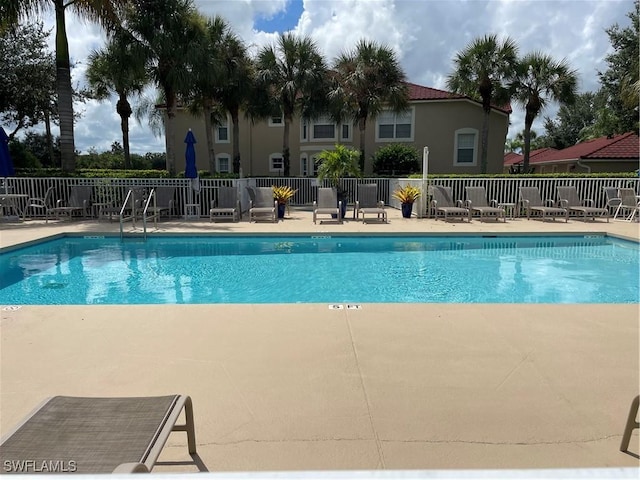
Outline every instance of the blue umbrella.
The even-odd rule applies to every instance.
[[[9,151],[8,144],[8,137],[4,129],[0,126],[0,177],[7,177],[15,175],[13,164]]]
[[[185,175],[186,178],[197,178],[198,174],[196,166],[196,159],[195,146],[196,140],[193,133],[190,128],[184,140],[186,144],[185,157],[186,162]]]

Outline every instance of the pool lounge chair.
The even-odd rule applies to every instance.
[[[497,200],[491,200],[491,206],[487,201],[487,199],[485,187],[466,187],[467,200],[465,205],[470,209],[471,215],[475,212],[479,213],[481,222],[486,216],[495,216],[497,222],[501,217],[505,223],[506,221],[505,208],[499,206]]]
[[[619,215],[627,221],[631,222],[639,213],[640,209],[640,199],[634,188],[620,188],[619,191],[621,202],[618,206],[614,215],[614,219],[617,219]]]
[[[241,213],[240,210],[240,202],[238,198],[238,191],[236,187],[229,187],[221,186],[216,189],[217,198],[211,201],[210,216],[210,222],[211,222],[221,219],[230,219],[235,222],[239,221]]]
[[[42,467],[57,468],[57,471],[42,473],[74,473],[83,474],[149,472],[153,467],[169,436],[172,431],[186,431],[189,454],[196,454],[196,446],[191,397],[182,395],[171,395],[158,397],[92,398],[57,396],[46,400],[34,410],[12,431],[2,438],[0,446],[0,459],[5,471],[9,468],[19,473],[33,473],[42,472]],[[183,409],[185,413],[185,424],[175,425]]]
[[[366,223],[366,215],[375,215],[378,221],[387,222],[387,211],[385,210],[383,201],[378,200],[378,188],[377,184],[363,184],[358,186],[357,192],[358,198],[355,204],[354,217],[359,219],[361,214],[363,223]]]
[[[318,215],[330,215],[334,218],[337,218],[337,222],[342,224],[342,202],[337,200],[337,192],[335,188],[325,187],[319,187],[318,190],[317,199],[313,203],[313,223],[316,223]]]
[[[40,216],[44,215],[46,223],[48,223],[49,217],[52,213],[54,207],[53,204],[54,187],[50,186],[46,191],[44,197],[32,197],[28,199],[25,209],[25,216],[29,216],[29,213]]]
[[[605,193],[606,199],[606,205],[605,205],[608,210],[610,216],[614,214],[617,208],[621,203],[621,199],[619,196],[618,187],[603,187]]]
[[[462,206],[464,204],[459,200],[454,203],[452,196],[451,188],[437,185],[433,185],[432,188],[432,194],[431,207],[437,221],[439,214],[443,215],[445,222],[449,216],[458,216],[464,219],[466,217],[469,222],[471,222],[471,217],[470,210]]]
[[[609,221],[609,213],[607,208],[593,207],[594,202],[590,199],[585,199],[581,201],[578,196],[577,190],[575,186],[558,186],[557,190],[560,207],[567,208],[571,212],[576,212],[580,214],[585,222],[590,217],[595,221],[595,216],[605,217],[608,223]]]
[[[531,219],[531,213],[540,213],[543,221],[549,216],[554,219],[558,216],[564,216],[566,223],[568,220],[568,209],[561,207],[555,207],[555,202],[552,200],[547,200],[543,202],[538,188],[534,187],[520,187],[520,200],[526,212],[527,219]]]
[[[58,200],[55,207],[51,209],[51,212],[59,218],[60,214],[66,214],[71,219],[75,213],[82,213],[82,217],[85,218],[89,215],[91,206],[91,199],[93,188],[92,186],[71,186],[69,190],[69,195],[67,203],[61,200]]]
[[[175,210],[175,193],[176,189],[175,187],[159,186],[154,189],[155,195],[155,204],[153,198],[147,211],[148,215],[157,215],[158,217],[165,213],[170,217]]]
[[[256,221],[256,216],[265,217],[274,223],[277,223],[277,201],[274,199],[272,187],[247,187],[250,197],[249,222]]]

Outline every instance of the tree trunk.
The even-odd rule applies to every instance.
[[[490,111],[490,107],[488,110],[484,110],[482,127],[481,138],[481,156],[480,161],[481,173],[483,174],[487,173],[488,161],[488,143],[489,131]]]
[[[290,173],[290,152],[289,148],[290,140],[290,125],[292,120],[290,115],[285,114],[284,117],[283,142],[283,167],[284,169],[283,176],[289,177]]]
[[[132,110],[125,94],[120,93],[118,103],[117,101],[116,109],[121,118],[121,128],[123,141],[124,159],[124,169],[130,169],[131,167],[129,136],[129,125],[128,120],[132,113]]]
[[[67,173],[75,171],[75,154],[72,93],[68,43],[66,33],[64,4],[63,0],[55,0],[56,32],[56,89],[58,97],[58,107],[60,131],[60,140],[61,162],[62,170]]]
[[[212,116],[212,109],[210,103],[207,104],[204,109],[204,116],[206,136],[209,171],[211,175],[215,174],[217,169],[216,168],[215,154],[213,125],[211,120]]]
[[[231,110],[232,125],[233,123],[232,142],[233,170],[234,174],[240,174],[241,160],[239,145],[239,112],[237,108]]]
[[[530,100],[525,107],[525,121],[524,136],[523,159],[523,173],[529,173],[530,155],[531,130],[533,122],[539,110]]]
[[[175,140],[175,120],[176,98],[175,94],[172,88],[168,87],[165,87],[165,93],[167,105],[167,121],[165,130],[166,140],[166,167],[170,176],[175,176],[176,174]]]
[[[361,172],[364,173],[365,169],[365,159],[366,127],[366,117],[362,117],[358,120],[359,134],[360,135],[359,142],[360,154],[359,163]]]
[[[45,120],[45,129],[46,135],[47,149],[49,157],[49,164],[45,166],[53,167],[56,166],[55,157],[54,159],[53,139],[51,129],[51,125],[50,114],[48,110],[44,112]]]

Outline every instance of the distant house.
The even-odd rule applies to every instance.
[[[407,82],[410,99],[410,109],[401,115],[386,111],[367,123],[365,147],[366,152],[365,175],[371,175],[373,165],[372,156],[380,147],[393,143],[413,145],[422,154],[424,145],[429,147],[429,173],[448,173],[471,174],[480,173],[480,137],[483,115],[481,103],[468,97]],[[359,130],[349,121],[337,125],[326,117],[310,121],[295,117],[291,126],[290,149],[290,170],[292,176],[314,176],[316,172],[315,157],[324,150],[332,149],[337,142],[355,149],[359,148]],[[244,176],[277,176],[283,173],[282,145],[283,118],[277,115],[265,121],[253,122],[242,115],[239,128],[241,165]],[[488,173],[501,173],[503,166],[503,151],[509,124],[510,106],[492,110],[490,120],[488,166]],[[175,118],[178,136],[191,128],[197,138],[196,151],[197,167],[202,170],[209,170],[204,121],[201,117],[194,117],[185,110],[179,109]],[[224,124],[214,125],[215,172],[232,172],[232,125],[229,117]]]
[[[640,143],[638,135],[634,131],[610,137],[602,137],[580,143],[561,150],[549,148],[535,150],[530,153],[530,167],[534,168],[534,173],[547,173],[562,172],[567,173],[630,172],[640,169]],[[504,155],[504,171],[508,172],[519,168],[523,160],[521,155],[514,152]]]

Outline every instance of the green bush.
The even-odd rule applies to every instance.
[[[377,150],[373,157],[373,170],[374,174],[382,176],[405,176],[421,171],[421,167],[420,154],[417,149],[411,146],[400,144],[390,144]]]

